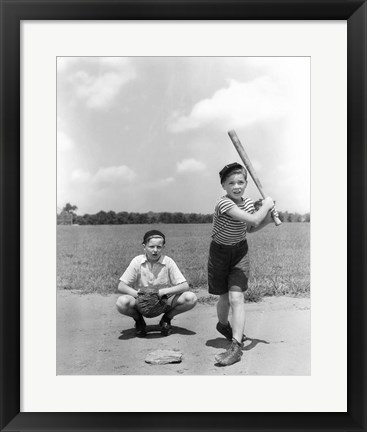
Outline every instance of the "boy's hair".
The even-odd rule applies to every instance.
[[[227,165],[222,169],[219,173],[221,184],[223,184],[226,179],[227,179],[229,175],[236,174],[243,174],[243,175],[246,181],[247,179],[247,170],[240,164],[235,162]]]
[[[150,239],[155,238],[162,238],[163,240],[163,244],[165,244],[165,235],[161,232],[157,230],[151,230],[147,232],[146,232],[143,239],[143,244],[146,245],[149,241]]]

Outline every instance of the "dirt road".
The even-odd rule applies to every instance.
[[[216,312],[215,305],[199,304],[192,310],[175,318],[172,322],[174,333],[167,337],[162,337],[158,326],[159,318],[147,319],[148,337],[140,339],[135,337],[132,319],[119,314],[114,306],[117,296],[81,295],[67,291],[58,291],[57,298],[57,375],[255,375],[309,375],[311,366],[310,319],[310,298],[269,297],[258,303],[246,305],[247,315],[245,332],[248,338],[245,343],[242,361],[229,367],[215,367],[214,355],[226,349],[229,343],[215,329],[216,321]],[[183,354],[183,361],[177,364],[159,365],[151,365],[144,362],[148,353],[158,349],[179,349]]]

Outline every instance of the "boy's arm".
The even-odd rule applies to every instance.
[[[186,281],[171,287],[159,289],[159,296],[161,297],[164,295],[170,295],[179,294],[185,292],[189,290],[189,286],[187,282]]]
[[[125,282],[120,281],[118,287],[118,291],[123,294],[127,294],[133,296],[131,297],[137,298],[138,296],[138,291],[124,283]]]
[[[127,294],[133,296],[131,297],[137,298],[138,293],[139,292],[135,289],[131,287],[135,285],[139,264],[137,261],[137,256],[131,262],[121,277],[119,281],[118,287],[118,291],[123,294]]]
[[[167,263],[168,268],[169,276],[172,286],[159,289],[159,296],[161,297],[164,295],[170,295],[179,294],[185,292],[189,290],[189,286],[186,280],[175,261],[167,257]]]
[[[265,198],[261,207],[257,212],[253,213],[249,213],[240,209],[236,206],[229,209],[226,213],[234,219],[244,222],[253,227],[258,228],[263,221],[265,220],[270,210],[273,208],[274,204],[273,200],[269,197]]]
[[[257,227],[250,225],[247,226],[247,232],[252,233],[258,231],[263,228],[267,225],[274,222],[273,216],[275,216],[279,219],[279,215],[274,206],[268,213],[263,221]],[[255,202],[255,208],[259,209],[262,206],[262,200],[260,200],[256,203]],[[256,207],[257,203],[260,207]]]
[[[247,231],[248,233],[252,233],[260,230],[266,226],[267,225],[274,222],[273,221],[271,211],[269,211],[264,220],[256,227],[252,225],[248,225],[247,227]]]

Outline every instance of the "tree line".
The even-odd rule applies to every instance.
[[[77,206],[67,203],[57,215],[57,223],[60,225],[70,225],[74,224],[81,225],[110,225],[133,224],[168,224],[172,223],[179,224],[188,224],[211,223],[213,218],[213,214],[188,213],[178,212],[149,212],[143,213],[120,211],[122,212],[108,211],[109,212],[101,211],[95,214],[85,214],[81,216],[76,214]],[[278,211],[281,222],[310,222],[310,213],[303,214]]]

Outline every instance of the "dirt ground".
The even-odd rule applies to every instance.
[[[215,328],[217,322],[215,305],[198,304],[193,310],[175,317],[172,322],[174,333],[166,338],[160,335],[158,323],[160,318],[146,319],[148,332],[147,338],[136,338],[134,332],[134,320],[118,313],[115,306],[118,295],[105,296],[97,295],[81,295],[68,291],[58,291],[57,298],[57,375],[255,375],[292,375],[309,375],[311,371],[311,351],[310,298],[269,297],[258,303],[246,304],[247,315],[245,333],[248,338],[244,345],[244,354],[240,362],[228,367],[222,367],[215,365],[214,355],[228,348],[229,343]],[[146,354],[158,349],[177,349],[183,353],[183,361],[177,364],[153,365],[145,363]]]

